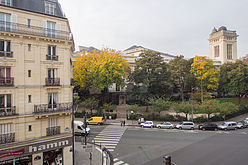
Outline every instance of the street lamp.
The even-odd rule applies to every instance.
[[[132,111],[131,110],[132,120],[132,126],[133,124],[133,116],[134,112]]]

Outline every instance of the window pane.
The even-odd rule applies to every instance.
[[[0,41],[0,51],[4,51],[4,41]]]
[[[48,46],[48,55],[51,55],[51,46]]]
[[[11,49],[11,45],[10,41],[7,41],[6,44],[7,44],[6,51],[9,52],[11,51],[10,47]]]
[[[7,99],[7,107],[11,107],[11,94],[7,94],[9,95],[6,95]]]
[[[51,55],[56,55],[56,46],[51,47],[53,48],[53,54]]]
[[[4,95],[0,95],[0,108],[4,108],[5,106],[4,107],[5,103]]]

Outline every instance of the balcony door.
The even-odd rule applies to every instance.
[[[11,15],[10,14],[0,13],[0,30],[5,31],[10,31],[11,27],[10,29],[11,25]]]
[[[50,37],[55,38],[55,36],[56,30],[55,32],[56,23],[54,22],[47,21],[47,36]]]
[[[11,105],[12,107],[11,102],[12,102],[11,99],[11,94],[4,94],[6,95],[0,94],[0,113],[8,113],[11,109]]]
[[[57,107],[58,98],[58,94],[56,93],[48,93],[48,108],[51,109],[56,109]]]
[[[11,82],[11,68],[9,67],[0,67],[0,83],[1,85],[6,84],[10,84]]]
[[[48,69],[48,78],[51,79],[55,79],[56,77],[56,75],[57,69]]]

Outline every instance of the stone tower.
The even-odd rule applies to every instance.
[[[224,26],[222,26],[217,30],[215,27],[212,31],[212,32],[209,37],[210,51],[210,59],[214,60],[214,64],[218,66],[219,64],[219,66],[227,62],[235,62],[237,59],[237,40],[238,34],[237,36],[236,31],[234,31],[226,30],[228,29]]]

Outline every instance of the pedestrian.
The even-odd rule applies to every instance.
[[[125,119],[123,122],[123,126],[125,126]]]
[[[123,121],[121,121],[121,128],[123,125]]]

